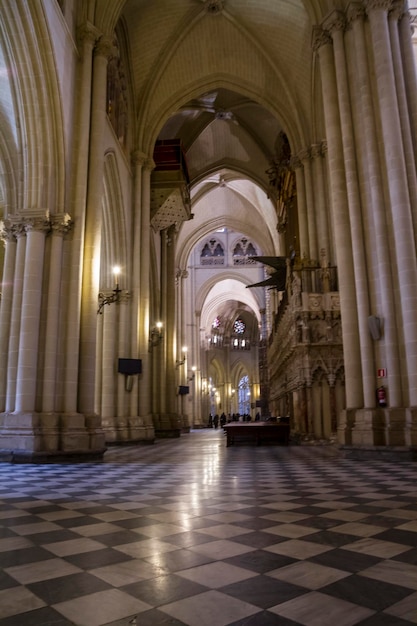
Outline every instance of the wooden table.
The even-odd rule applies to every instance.
[[[228,447],[239,441],[244,442],[244,441],[254,443],[257,445],[264,443],[271,443],[287,445],[289,440],[290,426],[288,423],[272,422],[232,422],[227,424],[223,427],[226,433],[227,439],[227,447]]]

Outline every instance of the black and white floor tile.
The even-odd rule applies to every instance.
[[[352,460],[331,446],[264,446],[238,445],[227,448],[223,431],[206,429],[182,435],[180,439],[158,440],[155,445],[109,448],[103,462],[72,464],[16,465],[0,464],[0,626],[274,626],[405,626],[417,623],[417,463],[403,460]]]

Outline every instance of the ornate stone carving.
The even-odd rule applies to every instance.
[[[5,220],[1,223],[0,234],[0,239],[5,243],[9,241],[14,241],[16,237],[15,229],[14,225],[11,224],[9,220]]]
[[[73,226],[73,222],[69,214],[58,214],[51,216],[51,227],[53,234],[61,235],[63,236],[71,230]]]
[[[326,31],[320,26],[313,27],[312,40],[312,47],[314,51],[318,51],[321,46],[328,45],[333,43],[330,33]]]
[[[348,5],[347,11],[347,22],[350,24],[357,20],[362,20],[366,17],[366,13],[363,4],[357,2],[353,2]]]
[[[324,29],[332,33],[339,31],[344,31],[346,27],[346,18],[345,14],[340,11],[335,10],[325,20],[322,25]]]
[[[364,0],[364,2],[366,9],[368,13],[372,10],[382,10],[389,11],[392,5],[392,0]]]
[[[302,161],[299,156],[300,155],[295,155],[291,157],[290,164],[291,169],[296,170],[304,167]]]
[[[38,232],[42,232],[46,234],[50,232],[51,228],[51,224],[50,220],[45,218],[39,217],[29,217],[24,220],[24,227],[27,233],[35,231]]]
[[[397,21],[401,20],[404,14],[405,9],[403,0],[394,0],[391,8],[389,11],[389,18]]]
[[[96,44],[94,49],[97,56],[102,56],[108,59],[113,56],[117,55],[117,48],[115,47],[113,39],[110,38],[103,35],[99,39]]]
[[[86,22],[80,26],[77,30],[76,36],[78,44],[81,45],[86,43],[91,45],[91,47],[97,42],[100,37],[100,32],[94,25],[89,22]]]

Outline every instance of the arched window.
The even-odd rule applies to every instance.
[[[250,390],[249,377],[246,375],[240,379],[238,387],[238,401],[239,413],[242,415],[250,415],[250,402],[251,404]]]
[[[205,266],[210,265],[224,265],[224,249],[221,243],[217,239],[213,238],[206,242],[201,252],[200,257],[200,264]]]
[[[255,261],[249,257],[253,256],[257,256],[256,248],[247,238],[243,237],[236,243],[233,252],[233,265],[250,265],[255,263]]]

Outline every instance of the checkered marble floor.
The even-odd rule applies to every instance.
[[[189,433],[173,440],[159,440],[155,445],[111,448],[102,462],[75,464],[18,465],[0,464],[0,626],[121,626],[130,624],[140,626],[336,626],[403,626],[417,623],[417,466],[413,461],[351,460],[331,446],[265,446],[237,445],[227,449],[223,431],[208,429]]]

